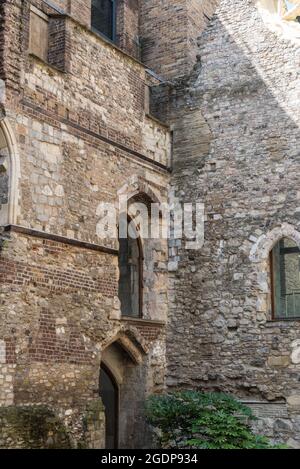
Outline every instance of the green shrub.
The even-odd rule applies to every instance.
[[[274,446],[264,437],[255,435],[251,429],[251,421],[255,420],[251,410],[230,396],[219,393],[204,393],[193,391],[183,391],[162,395],[155,395],[149,398],[146,405],[146,411],[149,423],[155,427],[161,447],[170,449],[183,448],[212,449],[264,449],[279,448],[279,446]]]

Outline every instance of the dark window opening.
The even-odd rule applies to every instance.
[[[115,0],[92,0],[91,17],[91,27],[97,32],[103,35],[112,41],[116,40],[115,39],[115,27],[116,23],[115,18],[116,14],[115,7]]]
[[[271,261],[272,285],[272,299],[273,319],[291,319],[300,318],[300,252],[299,248],[295,242],[287,238],[283,238],[275,245],[271,253],[270,259]]]
[[[130,231],[129,229],[128,238],[119,238],[119,297],[121,304],[121,312],[123,316],[134,317],[142,317],[142,291],[143,261],[141,241],[139,237],[135,239],[130,235]],[[128,219],[128,223],[132,222]]]

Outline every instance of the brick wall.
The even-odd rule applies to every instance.
[[[59,21],[58,42],[51,45],[51,63],[55,63],[55,49],[58,48],[60,53],[56,58],[56,66],[61,67],[63,59],[72,75],[67,77],[54,73],[50,74],[46,67],[42,68],[33,61],[27,71],[27,86],[25,92],[25,99],[31,101],[34,105],[70,121],[87,129],[131,147],[135,151],[146,152],[142,140],[142,131],[145,117],[144,108],[145,84],[146,79],[143,67],[127,58],[97,37],[77,27],[71,20],[54,19],[53,28]],[[170,149],[165,145],[166,153],[162,163],[168,165]],[[67,36],[64,45],[61,41],[61,34],[65,28]],[[154,127],[160,129],[167,135],[169,130],[153,123]],[[64,27],[60,21],[66,21]]]
[[[116,3],[116,44],[128,54],[140,59],[139,28],[139,0],[118,0]],[[90,29],[91,25],[91,0],[75,0],[69,1],[64,0],[52,2],[52,3],[80,23]],[[48,12],[57,14],[58,12],[51,8],[47,3],[42,0],[33,0],[34,3]]]
[[[69,8],[68,13],[75,19],[81,23],[89,27],[90,27],[91,23],[91,0],[71,0],[69,3]]]
[[[157,0],[141,0],[141,29],[142,59],[145,64],[166,79],[172,79],[181,77],[190,72],[193,68],[196,62],[197,48],[197,39],[206,26],[208,19],[214,12],[218,3],[217,0],[192,1],[190,0],[163,1]]]
[[[117,23],[116,27],[117,37],[117,43],[120,48],[124,50],[131,55],[137,58],[140,58],[139,21],[140,17],[139,4],[139,0],[119,0],[117,3]]]
[[[51,3],[56,6],[62,10],[66,12],[69,12],[69,7],[72,1],[70,0],[52,0]],[[44,0],[40,0],[41,2]]]
[[[1,9],[1,19],[0,48],[2,56],[0,68],[2,77],[6,79],[7,93],[12,92],[14,95],[20,91],[21,70],[23,58],[23,55],[19,52],[24,52],[24,43],[23,41],[26,28],[24,26],[20,21],[20,12],[25,15],[28,9],[28,5],[18,0],[16,1],[12,1],[2,2]]]
[[[69,52],[71,48],[70,38],[68,33],[67,24],[65,17],[53,16],[49,18],[48,49],[48,62],[55,67],[61,71],[68,72],[70,68],[70,56]]]

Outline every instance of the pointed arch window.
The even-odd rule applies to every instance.
[[[119,282],[119,297],[121,304],[121,312],[123,316],[140,318],[142,317],[143,291],[143,251],[140,237],[137,234],[137,230],[132,230],[133,221],[127,216],[128,234],[127,238],[119,238],[119,271],[120,275]]]
[[[272,288],[272,301],[273,319],[300,319],[300,251],[298,245],[292,240],[288,238],[282,238],[273,248],[270,255]]]

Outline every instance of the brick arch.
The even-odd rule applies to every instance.
[[[6,148],[7,148],[9,161],[8,168],[9,173],[8,200],[8,204],[6,217],[5,223],[10,224],[16,224],[17,220],[18,213],[19,207],[19,190],[20,168],[20,160],[17,142],[14,133],[10,124],[6,117],[0,120],[0,132],[7,145]]]

